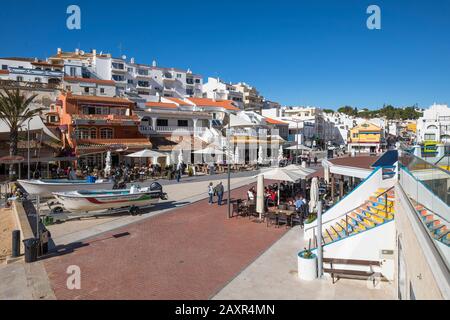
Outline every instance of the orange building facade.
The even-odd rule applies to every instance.
[[[134,113],[135,103],[124,98],[76,95],[65,93],[60,95],[55,108],[58,115],[59,127],[61,131],[63,144],[65,148],[71,149],[79,159],[78,165],[103,168],[107,151],[111,151],[113,161],[113,165],[128,161],[125,155],[133,152],[152,147],[148,139],[139,132],[140,119]]]

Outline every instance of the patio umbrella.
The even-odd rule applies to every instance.
[[[310,192],[310,196],[309,209],[310,212],[313,212],[316,207],[319,200],[319,195],[318,178],[316,177],[315,176],[312,180]]]
[[[284,147],[280,146],[278,154],[278,163],[280,163],[283,159],[283,148]]]
[[[148,158],[159,157],[163,157],[167,155],[151,150],[147,149],[145,149],[140,151],[126,155],[127,157],[138,158]]]
[[[259,147],[258,159],[258,163],[261,164],[263,164],[265,159],[263,158],[265,158],[263,152],[263,148],[261,144]]]
[[[259,220],[262,220],[262,215],[264,212],[265,207],[264,204],[264,175],[259,175],[257,181],[257,187],[256,206],[256,212],[260,213],[259,214]]]
[[[312,149],[306,146],[302,145],[299,144],[298,146],[296,145],[286,148],[288,150],[297,150],[298,147],[298,150],[311,151],[312,151]]]
[[[110,174],[111,170],[112,159],[111,158],[111,151],[108,151],[106,156],[104,172],[105,172],[105,175],[107,178]]]
[[[263,171],[260,175],[264,175],[264,178],[270,180],[282,181],[295,182],[301,179],[302,179],[302,175],[297,173],[290,170],[286,170],[286,168],[273,168],[275,169],[271,169]]]
[[[292,164],[285,167],[283,168],[285,169],[293,172],[297,174],[302,176],[302,179],[306,179],[307,177],[308,176],[315,172],[316,172],[316,170],[308,168],[305,168],[301,166],[293,164]]]
[[[216,147],[212,146],[209,146],[203,149],[192,152],[195,154],[210,154],[221,155],[226,154],[223,151]]]
[[[234,163],[237,164],[240,162],[239,153],[239,147],[237,146],[236,145],[234,159]]]
[[[183,161],[183,150],[181,149],[179,150],[178,159],[178,164],[182,163]]]
[[[303,178],[302,177],[301,175],[289,170],[286,170],[286,168],[276,168],[267,170],[262,172],[261,174],[257,175],[257,178],[259,175],[263,175],[265,179],[270,180],[282,181],[295,182]],[[280,202],[280,190],[278,187],[278,205]]]

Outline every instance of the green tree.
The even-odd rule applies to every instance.
[[[28,97],[18,89],[14,90],[4,90],[4,92],[0,92],[0,120],[3,120],[10,129],[10,139],[9,156],[17,156],[18,152],[18,142],[19,130],[26,121],[35,116],[40,114],[43,110],[43,108],[39,108],[31,109],[30,106],[37,95],[34,94]],[[14,165],[10,164],[10,178],[14,170]]]

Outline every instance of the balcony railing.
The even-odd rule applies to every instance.
[[[144,134],[166,133],[172,133],[176,132],[180,133],[185,132],[191,134],[202,134],[208,128],[204,127],[195,127],[197,128],[191,127],[169,126],[156,126],[154,129],[152,126],[146,125],[140,125],[139,127],[139,131]]]
[[[61,85],[60,84],[48,83],[28,82],[22,81],[4,80],[0,80],[0,88],[13,89],[20,88],[18,89],[31,90],[51,90],[60,89]]]

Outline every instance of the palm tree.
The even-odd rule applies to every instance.
[[[10,129],[10,139],[9,156],[17,156],[18,152],[18,142],[19,130],[26,121],[39,114],[43,111],[43,108],[30,109],[30,105],[38,94],[34,94],[28,97],[25,94],[21,93],[19,89],[13,90],[6,90],[5,88],[4,92],[0,92],[0,120],[3,120]],[[10,163],[10,178],[14,170],[14,165]]]

